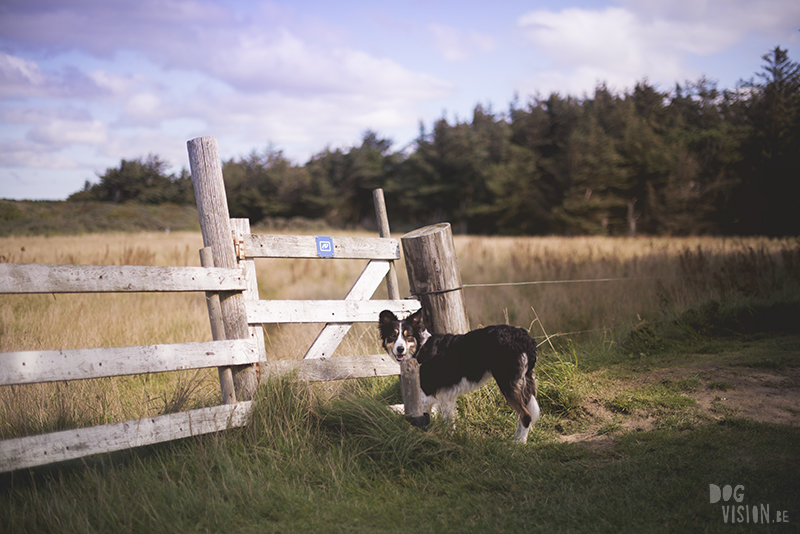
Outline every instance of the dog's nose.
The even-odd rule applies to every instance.
[[[396,352],[399,354],[403,354],[405,351],[405,347],[403,346],[399,346],[396,348]]]

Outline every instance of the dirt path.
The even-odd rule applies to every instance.
[[[702,415],[710,419],[720,420],[725,417],[740,417],[762,422],[800,426],[800,367],[786,366],[779,369],[771,369],[718,365],[703,365],[664,369],[644,374],[626,387],[638,387],[667,381],[676,381],[695,376],[700,385],[682,393],[697,402],[696,407]],[[618,430],[623,432],[652,430],[656,421],[655,417],[642,410],[629,415],[614,413],[606,407],[603,400],[589,398],[584,408],[592,420],[591,427],[583,432],[561,436],[561,442],[580,443],[596,450],[611,449],[614,445],[614,434],[601,431],[616,421]]]
[[[788,367],[780,369],[724,368],[711,368],[704,374],[715,376],[712,380],[706,381],[705,387],[693,392],[687,392],[688,396],[695,399],[703,411],[720,418],[719,412],[763,422],[800,426],[800,367]],[[730,387],[721,387],[709,388],[708,383],[725,385],[730,383]]]

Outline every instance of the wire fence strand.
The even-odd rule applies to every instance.
[[[661,276],[639,277],[621,277],[611,278],[589,279],[556,280],[538,281],[507,282],[489,283],[462,284],[461,288],[497,287],[506,286],[536,285],[551,284],[583,283],[600,282],[630,281],[647,280],[668,279],[689,278],[706,277],[715,276],[712,274],[699,274],[695,275],[681,275]],[[727,273],[730,274],[754,274],[752,273]]]

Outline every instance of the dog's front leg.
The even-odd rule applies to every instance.
[[[522,444],[526,443],[530,427],[526,427],[523,425],[521,420],[518,420],[518,423],[516,431],[512,438],[516,442]]]
[[[457,404],[453,401],[444,401],[439,404],[441,409],[442,415],[444,419],[450,422],[453,429],[456,425],[457,413]]]
[[[518,417],[518,422],[517,429],[512,439],[521,444],[526,444],[528,435],[530,429],[538,420],[540,416],[540,408],[534,395],[528,400],[527,409],[531,416],[531,421],[527,427],[523,425],[522,417]]]
[[[424,412],[430,413],[432,415],[439,411],[439,406],[438,401],[435,396],[429,396],[424,393],[424,391],[420,391],[422,407]]]

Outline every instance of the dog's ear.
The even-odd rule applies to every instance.
[[[415,328],[421,330],[425,328],[423,317],[423,311],[421,307],[418,311],[409,316],[406,320],[410,322]]]
[[[379,323],[381,326],[389,324],[389,323],[397,321],[398,319],[394,313],[389,310],[385,310],[380,313],[379,318]]]

